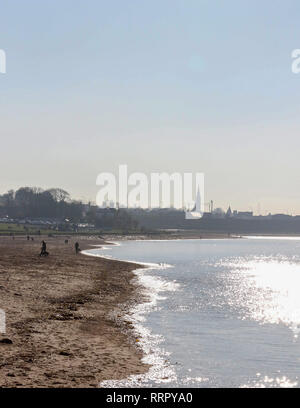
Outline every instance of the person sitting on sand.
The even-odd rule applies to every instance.
[[[43,239],[42,244],[40,256],[48,256],[49,254],[46,250],[46,244],[44,240]]]
[[[77,255],[80,251],[79,244],[77,241],[75,244],[75,251]]]

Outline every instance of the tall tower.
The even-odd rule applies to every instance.
[[[198,189],[196,199],[195,208],[197,212],[201,212],[201,198],[199,188]]]

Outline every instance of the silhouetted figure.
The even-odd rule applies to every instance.
[[[31,241],[34,241],[34,239],[35,238],[31,237]]]
[[[68,239],[65,239],[65,244],[68,244]]]
[[[46,244],[44,240],[43,239],[42,244],[40,256],[48,256],[49,254],[46,250]]]
[[[77,255],[80,251],[79,244],[77,241],[75,244],[75,251]]]
[[[28,237],[27,235],[27,241],[31,240],[30,239],[29,235]]]

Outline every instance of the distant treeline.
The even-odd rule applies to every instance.
[[[36,187],[23,187],[15,191],[11,190],[0,196],[0,218],[8,218],[16,220],[41,219],[49,219],[54,220],[59,224],[66,224],[62,227],[67,229],[67,224],[88,223],[93,225],[99,229],[119,229],[125,231],[138,229],[138,222],[125,210],[107,209],[101,211],[98,207],[71,199],[70,194],[65,190],[58,188],[54,188],[46,190]]]
[[[69,218],[74,221],[78,221],[81,219],[83,210],[83,204],[77,201],[71,200],[69,193],[62,189],[56,188],[45,190],[35,187],[23,187],[15,191],[11,190],[0,196],[0,212],[1,216],[7,216],[13,218],[37,218],[41,217],[48,218],[55,218],[60,219],[65,218]]]
[[[70,194],[63,189],[55,188],[45,190],[35,187],[23,187],[15,191],[11,190],[0,196],[0,218],[10,218],[18,222],[22,220],[37,219],[51,219],[53,227],[62,230],[77,230],[79,223],[87,224],[98,230],[142,231],[166,230],[178,229],[206,231],[233,234],[300,234],[300,216],[292,217],[278,214],[271,217],[252,216],[247,219],[239,219],[232,216],[215,217],[206,212],[202,218],[197,220],[186,220],[184,211],[173,209],[155,209],[151,210],[102,208],[71,199]]]

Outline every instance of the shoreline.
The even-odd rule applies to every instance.
[[[129,323],[133,330],[133,333],[143,354],[141,361],[148,365],[148,371],[142,374],[138,374],[134,373],[124,379],[118,380],[109,379],[102,382],[99,387],[108,388],[120,388],[145,387],[149,381],[154,381],[157,383],[167,383],[172,380],[176,379],[176,374],[168,360],[168,353],[160,348],[159,344],[162,340],[161,336],[153,333],[147,328],[143,324],[145,317],[157,304],[160,292],[172,291],[177,290],[178,284],[173,282],[165,281],[158,277],[151,275],[145,275],[147,282],[143,282],[144,272],[155,269],[173,268],[171,264],[149,263],[137,261],[124,260],[106,257],[104,254],[89,253],[90,250],[85,250],[84,255],[89,256],[123,262],[138,266],[133,271],[135,277],[132,282],[140,289],[141,297],[138,303],[134,305],[122,304],[120,306],[123,312],[120,316],[121,324],[125,325]],[[122,245],[118,242],[106,242],[106,244],[117,246]],[[105,250],[110,248],[99,245],[99,249]],[[154,241],[152,240],[134,240],[137,241]]]
[[[176,373],[168,361],[168,354],[159,347],[160,340],[156,340],[161,336],[152,333],[141,324],[140,315],[144,315],[150,313],[153,305],[155,305],[160,292],[165,290],[158,289],[155,294],[147,292],[150,286],[141,281],[141,276],[143,276],[143,271],[154,269],[163,269],[167,267],[172,267],[172,265],[156,263],[148,263],[135,260],[120,259],[107,256],[103,253],[102,254],[88,253],[90,249],[83,253],[88,256],[92,256],[105,259],[109,259],[113,261],[125,262],[129,264],[139,265],[133,272],[136,276],[138,286],[141,286],[144,297],[138,305],[133,309],[127,308],[123,313],[122,319],[123,323],[129,322],[133,326],[135,334],[140,337],[139,344],[143,352],[142,362],[149,364],[149,370],[143,374],[133,374],[121,380],[115,380],[111,379],[103,381],[100,385],[105,388],[117,388],[148,387],[148,382],[153,381],[156,383],[167,383],[177,379]],[[212,241],[225,239],[227,237],[217,238],[184,238],[163,239],[151,239],[147,237],[143,239],[132,239],[133,241],[142,242],[174,241],[189,240],[195,240],[199,241],[212,240]],[[300,237],[281,236],[275,235],[269,236],[253,235],[233,236],[229,238],[240,239],[274,239],[299,240]],[[123,245],[120,242],[129,240],[124,238],[117,241],[108,241],[103,245],[99,245],[98,248],[103,250],[110,249],[109,245],[118,246]],[[152,278],[157,279],[155,276],[147,275]],[[155,342],[155,351],[152,350]],[[137,320],[134,315],[138,316]],[[169,283],[165,280],[164,283]],[[152,343],[151,347],[148,345]],[[146,319],[143,318],[142,322]]]
[[[33,241],[28,241],[24,237],[0,237],[0,308],[6,312],[7,334],[0,334],[0,387],[21,387],[72,388],[112,386],[130,380],[135,387],[150,373],[153,365],[146,353],[133,320],[133,313],[151,302],[151,294],[148,293],[139,276],[142,271],[156,267],[163,268],[164,265],[113,259],[100,255],[87,254],[86,251],[116,244],[110,241],[138,240],[153,241],[150,237],[105,236],[105,238],[87,237],[68,237],[70,243],[64,244],[65,237],[39,237]],[[50,254],[48,258],[39,258],[41,239],[46,240]],[[76,256],[74,250],[74,243],[78,240],[83,253]],[[192,239],[185,237],[177,238],[163,237],[158,240],[183,239]],[[163,380],[172,375],[170,370],[160,378]],[[1,343],[2,339],[11,339],[12,344]],[[200,239],[219,239],[211,236]],[[261,236],[257,238],[271,238]]]
[[[151,236],[122,236],[108,235],[104,237],[71,236],[36,236],[32,242],[24,235],[13,237],[0,236],[0,308],[6,312],[6,334],[0,332],[0,387],[31,387],[62,388],[99,387],[103,381],[123,380],[131,376],[143,375],[149,371],[150,365],[142,361],[145,356],[135,337],[134,325],[122,317],[131,309],[139,305],[147,303],[147,295],[136,278],[135,271],[150,266],[128,261],[120,261],[107,258],[87,256],[83,253],[76,256],[74,252],[74,243],[79,240],[82,251],[109,244],[111,240],[151,239]],[[46,258],[38,256],[42,238],[46,241],[50,256]],[[160,239],[173,239],[176,237],[160,235]],[[13,344],[1,343],[8,338]],[[68,238],[68,245],[63,241]]]
[[[0,387],[29,387],[66,388],[99,387],[104,380],[121,380],[132,375],[145,374],[149,369],[149,365],[142,362],[143,352],[136,346],[132,324],[121,320],[124,305],[133,307],[142,301],[139,286],[133,282],[134,271],[142,265],[95,257],[74,254],[74,240],[66,245],[63,238],[45,238],[50,255],[46,258],[39,258],[40,241],[29,242],[24,238],[11,239],[0,237],[0,308],[5,311],[7,328],[5,335],[0,333]],[[76,237],[83,250],[92,248],[92,245],[103,245],[106,241]],[[12,344],[1,343],[4,338],[10,339]]]

